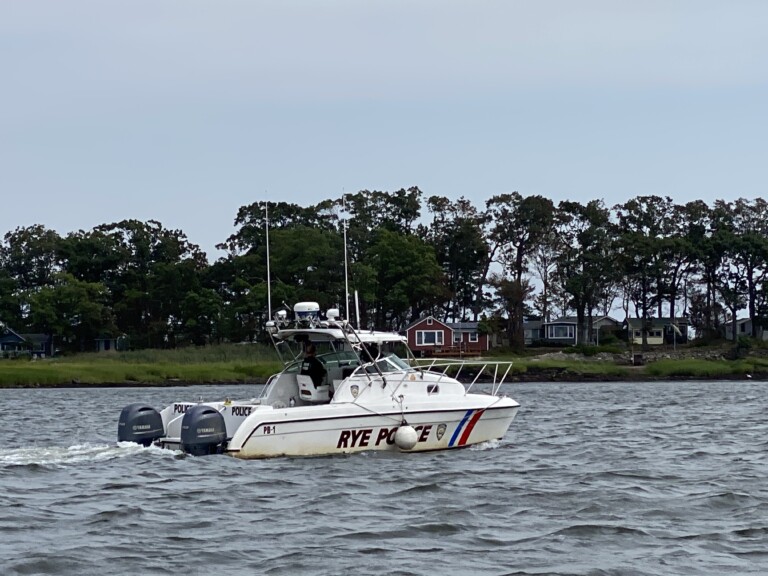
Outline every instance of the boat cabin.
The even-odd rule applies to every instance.
[[[372,341],[361,343],[357,351],[351,346],[349,341],[334,329],[319,329],[308,334],[306,330],[301,330],[278,342],[276,347],[283,357],[288,349],[292,359],[286,365],[284,370],[270,379],[263,402],[277,407],[330,402],[339,384],[362,366],[364,374],[375,374],[406,370],[411,366],[397,355],[398,342]],[[325,372],[321,384],[316,387],[309,374],[301,374],[306,352],[310,346],[315,347],[317,360],[324,366]]]

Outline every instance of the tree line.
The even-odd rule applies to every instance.
[[[542,196],[513,193],[493,196],[480,207],[464,198],[425,197],[418,187],[390,192],[365,190],[305,207],[291,203],[258,201],[238,209],[233,234],[217,246],[227,254],[214,262],[180,230],[165,229],[159,221],[125,220],[62,236],[40,224],[7,232],[0,247],[0,320],[17,331],[53,334],[59,346],[74,351],[93,350],[95,339],[125,336],[133,348],[252,341],[260,337],[268,314],[268,294],[274,308],[299,301],[317,301],[323,309],[339,307],[343,315],[369,328],[398,330],[428,313],[444,321],[478,320],[485,331],[504,331],[513,347],[523,346],[523,321],[533,318],[548,320],[564,314],[576,316],[578,341],[587,341],[592,318],[620,309],[628,318],[686,317],[701,338],[720,335],[726,322],[736,323],[737,311],[746,310],[755,332],[768,318],[768,204],[762,199],[675,204],[670,197],[642,196],[608,207],[603,200],[554,202]]]

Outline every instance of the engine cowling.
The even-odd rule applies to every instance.
[[[197,456],[221,453],[224,449],[227,437],[225,420],[221,413],[214,408],[206,405],[196,405],[187,410],[182,420],[180,440],[182,451]]]
[[[137,443],[145,446],[149,446],[157,439],[162,437],[165,433],[161,415],[158,411],[151,407],[141,403],[135,403],[124,407],[119,418],[118,429],[118,442],[124,441]]]

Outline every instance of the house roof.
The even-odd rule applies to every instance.
[[[46,334],[34,333],[32,334],[24,334],[22,335],[25,340],[31,342],[47,342],[50,338],[50,336]]]
[[[0,328],[0,341],[9,342],[24,342],[25,338],[6,325],[2,325]]]
[[[450,323],[439,320],[430,315],[431,316],[422,317],[408,325],[405,329],[407,331],[414,327],[423,323],[430,318],[441,325],[444,326],[453,331],[462,332],[476,332],[478,328],[479,322],[470,321],[466,322],[456,322]]]
[[[448,324],[439,320],[432,315],[428,315],[420,318],[414,321],[404,328],[406,332],[412,328],[418,325],[423,323],[427,320],[431,318],[433,321],[438,323],[452,330],[453,328]]]
[[[577,318],[573,316],[564,316],[548,322],[543,322],[542,325],[559,324],[577,324]]]
[[[577,324],[577,316],[565,316],[548,322],[544,322],[543,325],[560,324]],[[617,325],[619,325],[620,321],[613,318],[612,316],[594,316],[592,319],[592,324],[594,325],[604,321],[608,321],[612,322]],[[588,320],[585,316],[585,322]]]
[[[478,326],[478,322],[458,322],[454,323],[448,323],[447,325],[454,330],[459,331],[473,331],[471,332],[477,331]]]
[[[12,335],[0,335],[0,344],[26,344],[25,340],[18,338]]]
[[[664,317],[660,318],[649,318],[648,321],[652,327],[664,327],[671,324],[671,319],[668,317]],[[633,328],[637,328],[642,327],[645,319],[639,318],[626,318],[625,324]],[[688,318],[675,318],[674,323],[679,326],[688,326],[689,322]]]

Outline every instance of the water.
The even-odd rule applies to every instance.
[[[426,454],[364,454],[348,456],[241,461],[225,456],[192,458],[174,452],[115,444],[117,419],[124,404],[145,400],[159,407],[178,399],[251,397],[255,391],[246,387],[209,387],[132,389],[3,390],[0,435],[0,574],[219,574],[385,574],[389,575],[520,574],[722,575],[768,573],[768,436],[766,383],[750,381],[629,384],[518,384],[505,390],[523,405],[504,441],[464,450]]]

